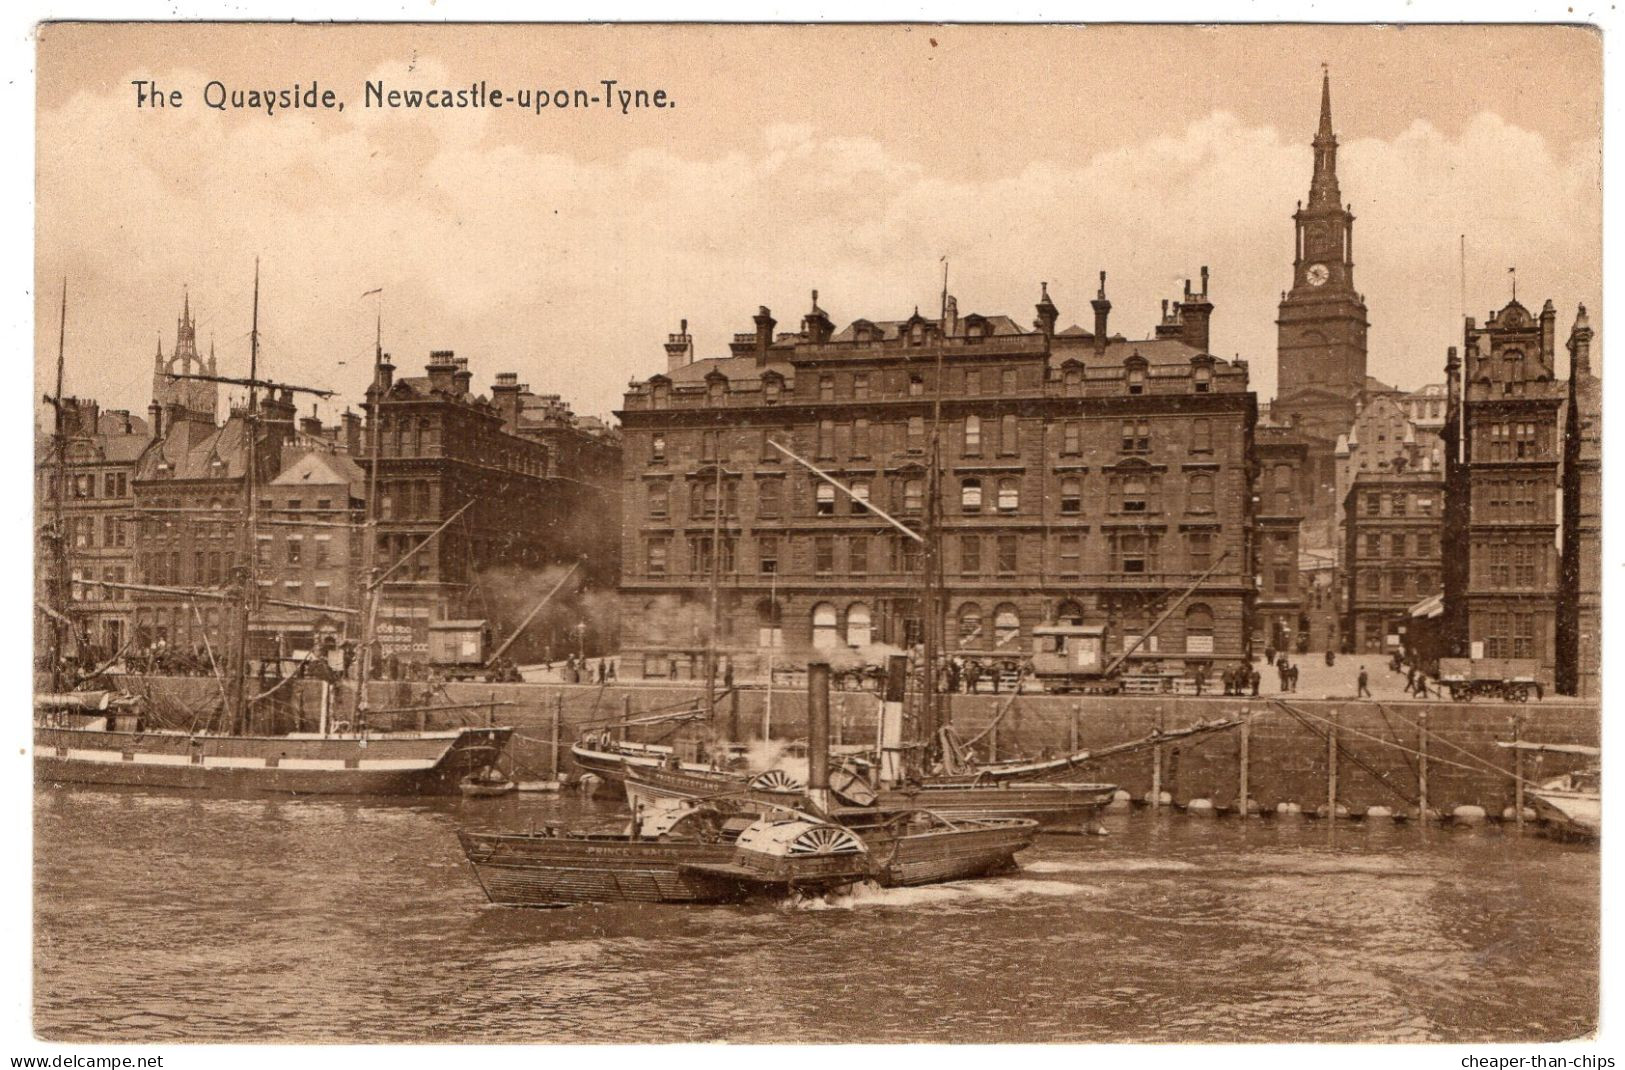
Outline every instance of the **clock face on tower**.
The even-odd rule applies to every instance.
[[[1320,287],[1328,281],[1330,274],[1326,265],[1321,263],[1314,263],[1308,269],[1306,275],[1307,281],[1313,286]]]

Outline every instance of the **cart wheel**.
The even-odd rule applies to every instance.
[[[1509,688],[1508,698],[1510,701],[1522,703],[1527,702],[1529,698],[1529,690],[1527,686],[1517,685]]]
[[[1458,685],[1452,684],[1449,689],[1452,701],[1459,702],[1471,702],[1471,692],[1460,687]]]

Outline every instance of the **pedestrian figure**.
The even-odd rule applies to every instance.
[[[1296,692],[1299,675],[1299,667],[1294,664],[1289,664],[1288,669],[1288,676],[1289,690],[1294,693]]]
[[[1414,666],[1407,666],[1407,680],[1404,691],[1408,694],[1413,694],[1416,689],[1418,675]]]
[[[734,670],[730,659],[725,665],[723,681],[725,690],[732,690],[734,686]]]
[[[607,659],[600,659],[598,666],[598,682],[602,684],[606,683],[608,678],[608,670]]]
[[[1362,664],[1358,674],[1358,685],[1357,698],[1368,698],[1372,697],[1368,687],[1369,680],[1366,668]]]
[[[1260,692],[1261,675],[1256,667],[1251,669],[1249,673],[1251,692],[1252,697],[1258,697]]]
[[[1198,666],[1194,675],[1196,695],[1200,696],[1204,694],[1206,683],[1206,668],[1202,666]]]

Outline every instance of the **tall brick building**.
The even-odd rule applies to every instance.
[[[394,379],[394,365],[381,355],[376,380],[366,394],[367,425],[358,461],[370,480],[374,434],[378,445],[377,566],[387,570],[468,503],[473,505],[385,582],[378,635],[383,653],[424,660],[430,622],[453,619],[487,619],[498,634],[516,626],[529,605],[547,592],[552,568],[582,561],[586,590],[612,591],[618,575],[619,441],[601,422],[576,418],[557,398],[538,399],[511,374],[499,375],[490,399],[473,393],[467,361],[448,351],[435,351],[421,376]],[[614,640],[604,619],[561,596],[560,611],[570,605],[569,623],[557,612],[530,634],[518,649],[537,657],[581,644],[598,650]],[[565,636],[576,621],[587,625],[584,635]]]
[[[1255,433],[1258,476],[1256,492],[1258,533],[1256,555],[1257,608],[1261,642],[1271,649],[1289,651],[1323,637],[1314,635],[1307,615],[1299,563],[1299,544],[1305,500],[1305,468],[1310,443],[1291,426],[1260,422]]]
[[[1201,287],[1166,308],[1152,337],[1133,341],[1111,333],[1104,277],[1092,303],[1093,329],[1059,327],[1060,311],[1043,287],[1031,330],[1005,315],[962,314],[948,297],[941,317],[854,321],[840,330],[814,298],[797,331],[774,334],[776,320],[762,307],[750,333],[735,335],[729,355],[695,360],[687,326],[667,339],[667,369],[631,386],[621,413],[625,446],[622,604],[624,672],[658,677],[695,675],[703,664],[713,579],[717,586],[716,646],[746,671],[759,671],[768,655],[886,644],[908,647],[921,638],[923,577],[919,545],[773,449],[777,441],[824,469],[863,499],[918,527],[923,521],[934,408],[940,399],[942,605],[947,650],[1027,652],[1032,627],[1064,620],[1108,625],[1110,650],[1123,650],[1179,592],[1226,554],[1219,568],[1138,653],[1137,663],[1175,670],[1242,656],[1252,615],[1253,439],[1257,405],[1244,366],[1209,354],[1206,270]]]
[[[147,423],[125,411],[103,411],[94,400],[63,398],[64,464],[60,470],[49,435],[41,438],[36,447],[36,513],[42,531],[53,518],[60,481],[68,571],[73,580],[127,582],[136,578],[133,509],[133,478],[138,460],[151,440]],[[41,578],[56,600],[66,603],[77,634],[93,648],[82,653],[111,657],[132,634],[133,612],[129,591],[79,581],[56,587],[54,555],[43,549],[37,560]]]
[[[1558,690],[1587,698],[1600,698],[1602,586],[1602,395],[1600,378],[1593,373],[1590,353],[1593,334],[1584,305],[1580,305],[1567,345],[1570,355],[1569,391],[1565,406],[1563,505],[1562,577],[1557,630]]]
[[[1563,462],[1563,409],[1568,391],[1555,377],[1555,308],[1548,300],[1537,318],[1514,299],[1480,326],[1470,317],[1466,322],[1461,360],[1452,348],[1447,368],[1449,413],[1445,431],[1447,507],[1444,538],[1452,551],[1445,560],[1444,631],[1447,653],[1477,657],[1535,658],[1546,686],[1554,684],[1558,660],[1556,628],[1560,574],[1557,549]]]
[[[1443,472],[1407,466],[1403,456],[1380,467],[1363,469],[1355,473],[1345,504],[1346,527],[1345,566],[1345,631],[1353,653],[1388,654],[1407,648],[1412,606],[1440,590],[1443,549]]]

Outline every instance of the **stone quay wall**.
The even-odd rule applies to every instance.
[[[1240,797],[1244,749],[1248,794],[1264,812],[1290,802],[1310,813],[1326,804],[1335,753],[1336,800],[1355,815],[1374,805],[1414,815],[1419,800],[1425,719],[1428,808],[1447,814],[1459,805],[1477,805],[1496,816],[1514,801],[1515,754],[1495,744],[1516,737],[1535,742],[1600,744],[1600,707],[1552,700],[1538,703],[1292,699],[1177,696],[1072,696],[1022,694],[977,747],[985,757],[1044,757],[1106,746],[1219,718],[1246,717],[1247,732],[1234,728],[1086,765],[1080,776],[1116,784],[1141,801],[1157,782],[1175,806],[1206,798],[1220,812],[1236,808]],[[692,687],[450,683],[430,697],[422,684],[382,683],[369,687],[372,704],[384,708],[467,702],[474,708],[427,715],[413,711],[394,715],[397,728],[484,723],[487,718],[517,727],[510,757],[524,780],[573,774],[568,747],[581,733],[625,719],[703,705],[703,690]],[[703,725],[634,727],[628,738],[683,745],[705,738],[759,740],[768,693],[753,688],[720,698],[714,734]],[[868,692],[831,693],[832,734],[836,743],[860,744],[874,739],[878,699]],[[161,723],[166,702],[179,728],[218,691],[211,678],[152,680],[147,687]],[[953,724],[961,740],[982,734],[1010,696],[953,695]],[[771,735],[776,741],[806,738],[806,691],[776,691],[772,697]],[[282,707],[289,724],[314,729],[320,685],[298,680]],[[1579,761],[1569,756],[1528,754],[1522,761],[1525,781],[1536,781],[1565,772]],[[550,742],[556,717],[560,742],[556,767]],[[353,693],[341,688],[336,707],[346,710]]]

